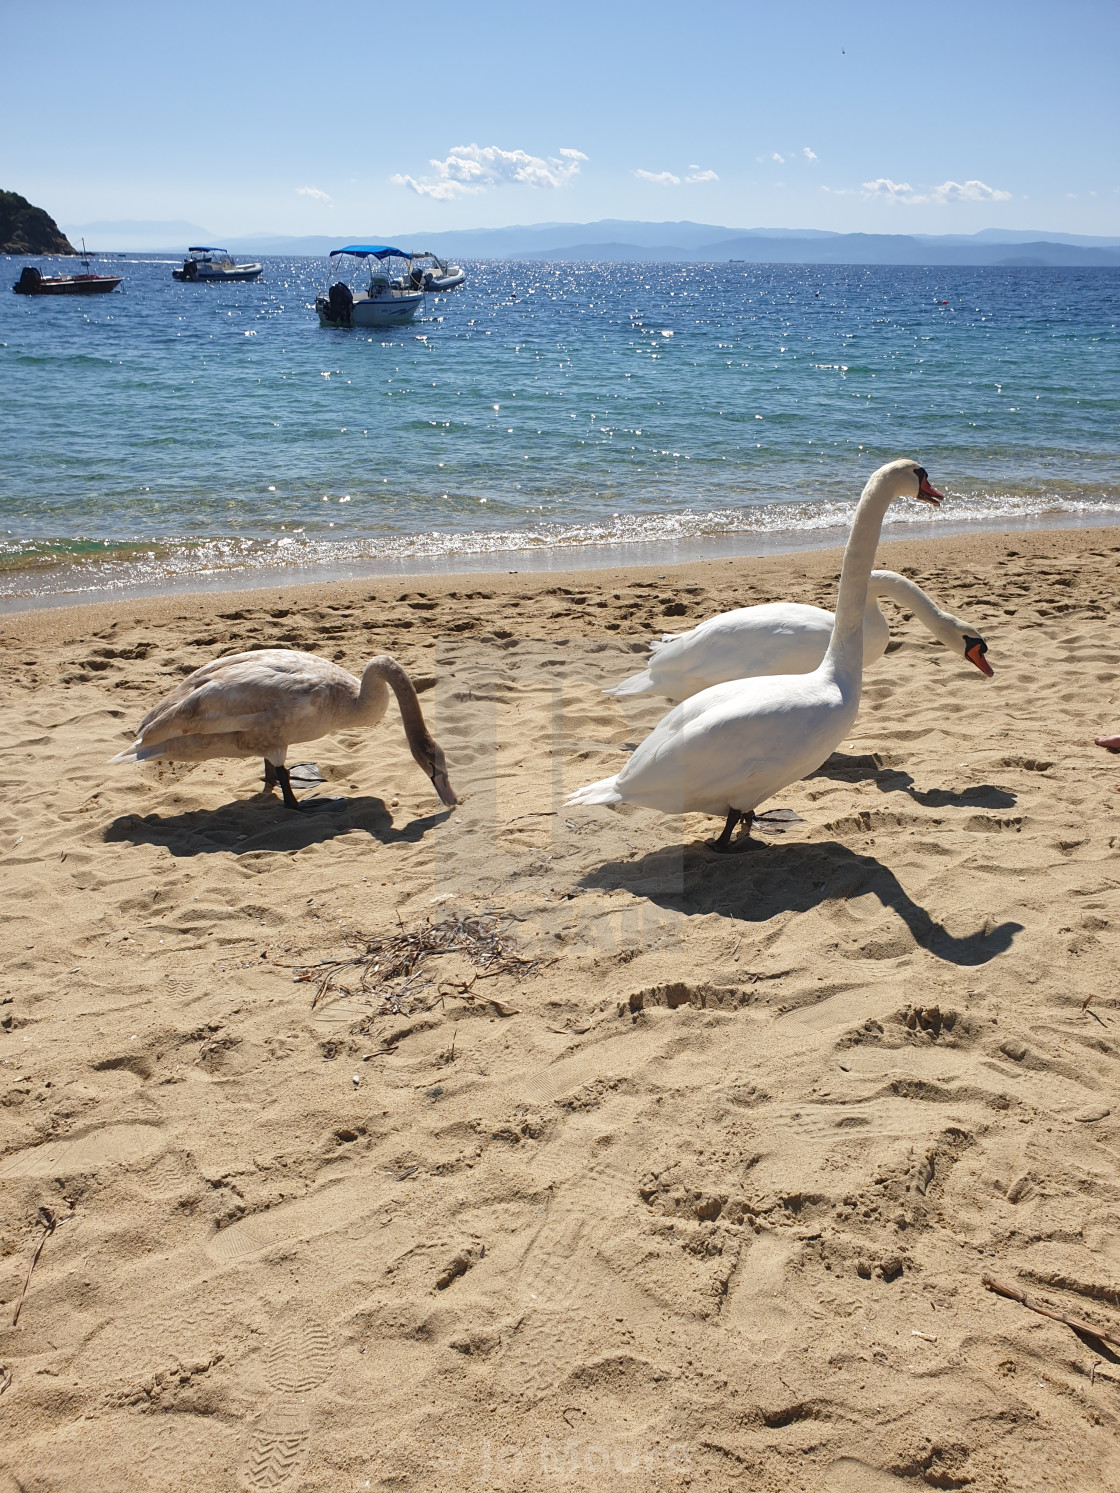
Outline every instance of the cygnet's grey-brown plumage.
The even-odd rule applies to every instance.
[[[409,748],[445,805],[458,802],[449,782],[444,754],[427,729],[414,685],[403,667],[388,654],[369,660],[360,680],[334,663],[312,654],[286,649],[266,649],[220,657],[192,673],[143,717],[134,745],[110,760],[114,763],[154,760],[200,761],[218,758],[264,758],[266,787],[279,781],[287,807],[297,808],[284,761],[290,744],[315,740],[341,729],[376,726],[386,712],[390,687],[396,695]]]

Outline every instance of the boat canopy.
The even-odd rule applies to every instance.
[[[356,257],[375,257],[379,259],[384,259],[390,256],[395,256],[406,258],[413,257],[407,252],[390,246],[382,245],[358,244],[330,251],[329,258],[342,254],[352,255]]]
[[[188,247],[188,254],[210,253],[228,254],[227,250],[211,246],[192,246]]]

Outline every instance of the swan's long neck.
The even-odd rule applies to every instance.
[[[931,634],[952,646],[957,644],[960,631],[964,626],[956,618],[941,609],[917,584],[903,576],[889,571],[873,571],[870,581],[871,595],[886,596],[897,604],[910,610],[918,621],[922,623]]]
[[[357,708],[360,713],[374,700],[381,682],[387,683],[393,690],[398,702],[405,734],[414,759],[426,769],[436,749],[425,723],[416,690],[406,671],[392,656],[384,655],[370,660],[363,671],[362,682]]]
[[[869,580],[886,510],[896,494],[892,473],[875,473],[866,485],[857,508],[844,554],[832,634],[821,669],[830,673],[845,687],[858,688],[862,679],[864,618],[868,600]]]
[[[902,575],[890,571],[874,570],[870,578],[870,591],[873,596],[885,596],[899,605],[909,609],[920,622],[931,632],[936,632],[939,625],[949,620],[948,614],[944,613],[920,587]]]

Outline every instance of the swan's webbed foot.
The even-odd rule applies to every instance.
[[[741,812],[735,809],[730,809],[722,832],[718,839],[709,843],[709,848],[718,853],[725,854],[740,854],[753,847],[755,843],[749,835],[754,818],[754,811]],[[738,840],[732,841],[732,835],[741,820],[743,826]]]

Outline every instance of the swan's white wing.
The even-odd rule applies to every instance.
[[[816,668],[824,657],[833,624],[832,614],[815,607],[792,603],[774,603],[732,610],[711,618],[690,631],[651,645],[652,655],[648,670],[654,691],[681,700],[715,684],[750,677],[806,673]]]

